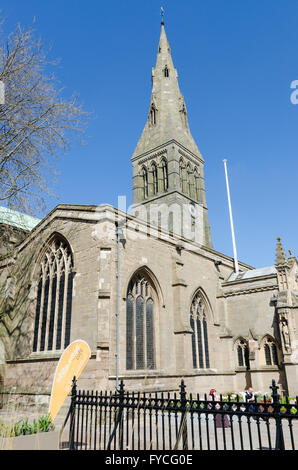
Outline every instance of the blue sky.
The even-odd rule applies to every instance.
[[[240,260],[257,267],[273,265],[275,256],[276,237],[280,236],[286,249],[291,248],[298,255],[298,242],[297,197],[296,193],[298,162],[297,154],[298,106],[291,103],[291,82],[298,79],[297,23],[298,15],[298,2],[294,0],[215,0],[211,1],[179,0],[75,1],[1,0],[2,15],[6,18],[5,31],[11,30],[17,22],[29,27],[35,17],[34,26],[38,35],[52,46],[52,57],[61,59],[60,67],[54,73],[65,88],[63,92],[66,98],[77,92],[86,109],[95,114],[87,130],[87,143],[84,147],[74,142],[72,150],[62,156],[58,164],[59,177],[54,189],[59,197],[49,200],[49,211],[59,203],[80,204],[94,204],[107,203],[117,206],[117,195],[126,195],[128,204],[132,201],[132,171],[130,159],[144,126],[148,110],[151,90],[151,68],[155,65],[160,29],[160,7],[164,6],[166,33],[171,46],[173,60],[179,75],[179,84],[187,105],[191,131],[205,160],[205,184],[214,248],[232,257],[232,249],[224,174],[223,159],[227,158],[238,255]]]

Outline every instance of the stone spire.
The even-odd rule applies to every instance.
[[[158,47],[156,65],[152,70],[152,90],[147,121],[132,157],[133,177],[133,214],[147,222],[208,247],[212,247],[210,224],[209,224],[205,192],[204,169],[204,161],[190,132],[189,128],[185,103],[178,84],[178,75],[173,63],[170,47],[166,35],[163,20]]]
[[[276,257],[275,264],[276,266],[285,265],[287,264],[287,258],[283,247],[281,241],[280,237],[278,237],[277,240]]]
[[[161,31],[157,55],[156,66],[152,70],[152,91],[147,122],[132,158],[165,144],[170,141],[174,140],[203,160],[196,144],[190,132],[189,128],[185,103],[179,88],[177,71],[174,66],[171,54],[171,50],[166,35],[163,20],[161,26]]]

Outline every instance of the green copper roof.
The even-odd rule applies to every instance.
[[[3,207],[0,206],[0,224],[5,224],[13,226],[27,231],[31,231],[41,220],[26,214]]]

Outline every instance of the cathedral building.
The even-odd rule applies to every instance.
[[[190,131],[186,106],[178,84],[178,75],[173,63],[170,46],[162,22],[156,65],[152,70],[152,91],[146,124],[131,159],[133,172],[133,206],[130,212],[107,205],[59,205],[42,220],[22,230],[12,251],[8,249],[0,258],[0,368],[2,388],[20,400],[40,402],[48,397],[57,363],[63,350],[75,339],[84,339],[93,353],[79,380],[79,387],[87,389],[114,389],[118,380],[123,380],[126,390],[145,391],[177,391],[182,377],[189,392],[204,393],[215,387],[219,393],[243,390],[250,385],[256,390],[267,391],[274,378],[284,393],[297,394],[298,386],[297,320],[298,316],[298,263],[292,252],[288,258],[278,238],[274,265],[257,269],[240,262],[238,271],[234,271],[234,259],[217,251],[212,244],[205,193],[204,160]],[[2,226],[14,224],[1,220]]]

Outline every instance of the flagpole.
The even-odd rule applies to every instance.
[[[229,183],[228,179],[227,166],[227,161],[225,158],[223,161],[225,170],[225,174],[227,191],[229,209],[230,223],[231,227],[232,241],[233,245],[234,261],[234,269],[236,274],[240,273],[239,272],[238,260],[236,246],[234,230],[234,226],[233,222],[232,211],[230,196]]]

